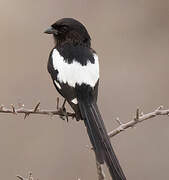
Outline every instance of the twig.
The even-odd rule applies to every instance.
[[[20,105],[17,109],[12,103],[11,108],[7,108],[2,105],[0,107],[0,113],[7,113],[5,114],[9,113],[17,115],[18,114],[24,114],[24,119],[25,119],[31,114],[48,115],[52,116],[55,115],[59,115],[63,120],[65,116],[68,121],[68,117],[74,118],[75,117],[75,113],[67,112],[64,106],[65,106],[65,100],[61,108],[59,108],[59,102],[57,99],[57,110],[49,110],[41,109],[39,108],[40,104],[40,102],[38,102],[36,106],[34,108],[30,109],[25,108],[23,104],[21,107]]]
[[[32,173],[33,172],[29,172],[27,177],[26,178],[19,175],[15,176],[19,179],[22,180],[34,180]],[[37,178],[37,180],[38,180],[38,179]]]
[[[105,180],[105,175],[101,164],[96,160],[96,166],[97,170],[98,180]]]
[[[161,115],[169,115],[169,109],[165,110],[163,110],[163,106],[158,107],[155,111],[145,114],[141,113],[140,112],[139,108],[137,108],[135,117],[134,118],[134,119],[126,123],[122,123],[119,119],[117,120],[116,118],[116,120],[119,124],[119,126],[115,129],[108,133],[109,137],[112,137],[118,134],[128,128],[135,126],[135,125],[144,121],[155,117]]]
[[[94,152],[95,156],[96,168],[97,170],[98,180],[105,180],[105,175],[101,164],[97,161],[96,155]],[[93,147],[86,145],[86,148],[89,150],[93,150]]]

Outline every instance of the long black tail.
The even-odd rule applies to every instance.
[[[79,106],[81,113],[83,119],[86,126],[89,137],[94,149],[96,156],[98,162],[102,164],[103,164],[105,161],[109,169],[109,171],[113,180],[126,180],[126,178],[121,168],[118,160],[112,147],[109,137],[108,137],[106,129],[104,125],[103,120],[98,109],[98,107],[96,103],[89,103],[79,102]]]

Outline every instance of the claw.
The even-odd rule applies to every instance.
[[[59,108],[59,111],[61,115],[60,115],[60,117],[62,120],[65,120],[66,117],[67,122],[70,120],[68,119],[68,114],[66,108],[65,109],[66,99],[65,98],[61,108]],[[57,102],[58,102],[58,101]],[[58,103],[57,104],[58,104]]]
[[[65,108],[66,100],[65,98],[62,106],[62,108]]]

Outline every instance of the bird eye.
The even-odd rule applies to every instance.
[[[67,32],[68,30],[68,26],[65,25],[61,26],[62,33],[63,32]]]

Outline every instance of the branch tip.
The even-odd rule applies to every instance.
[[[110,138],[113,137],[126,129],[133,127],[135,127],[135,125],[149,119],[151,119],[157,116],[164,115],[165,115],[169,116],[169,109],[163,109],[163,106],[159,106],[157,109],[149,113],[145,114],[142,111],[140,114],[139,109],[140,108],[137,108],[135,117],[131,120],[127,122],[122,124],[123,125],[120,125],[116,128],[108,133],[108,134]]]

